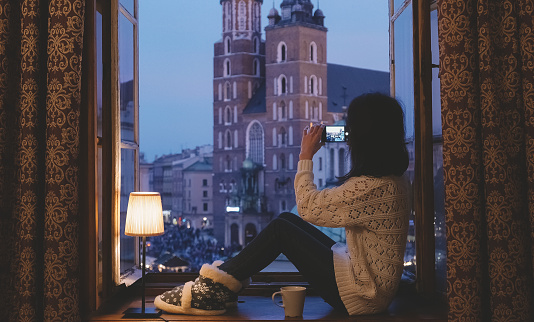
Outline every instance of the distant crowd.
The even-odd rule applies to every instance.
[[[163,235],[149,238],[150,245],[147,249],[147,255],[157,259],[164,255],[169,253],[174,255],[189,263],[189,268],[185,271],[194,272],[198,272],[204,263],[211,263],[216,260],[224,260],[230,257],[235,252],[241,250],[241,245],[224,246],[215,239],[213,235],[213,229],[201,229],[187,228],[186,225],[174,225],[170,224],[165,226],[165,232]]]

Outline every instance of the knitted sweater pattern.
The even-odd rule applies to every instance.
[[[313,181],[313,164],[311,160],[303,160],[298,162],[298,170],[294,182],[298,212],[304,220],[313,224],[326,227],[344,227],[346,234],[346,245],[337,244],[332,247],[334,255],[334,268],[337,284],[341,299],[350,315],[377,313],[386,310],[395,295],[402,275],[404,254],[407,236],[409,215],[411,207],[409,196],[409,183],[406,177],[391,176],[378,178],[364,176],[351,178],[338,187],[319,191]]]

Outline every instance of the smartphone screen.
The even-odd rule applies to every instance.
[[[323,131],[322,138],[322,142],[346,142],[347,138],[347,134],[348,134],[345,129],[345,126],[325,126]]]

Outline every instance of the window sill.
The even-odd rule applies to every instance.
[[[188,316],[163,313],[160,319],[154,319],[154,321],[258,321],[272,321],[285,320],[283,309],[276,308],[271,299],[271,294],[279,289],[280,285],[307,285],[301,282],[290,283],[286,282],[257,283],[254,277],[255,282],[240,295],[238,307],[234,309],[229,309],[225,314],[218,316]],[[357,316],[357,321],[411,321],[430,320],[435,322],[447,321],[447,312],[446,305],[435,302],[431,302],[416,294],[412,289],[408,290],[401,288],[396,297],[386,312],[374,315]],[[350,317],[340,312],[336,311],[321,298],[315,294],[310,288],[306,297],[303,317],[297,320],[348,321],[354,321],[356,317]],[[123,318],[123,313],[128,307],[141,307],[139,294],[134,295],[126,290],[114,299],[112,303],[108,303],[97,312],[85,320],[90,321],[131,321]],[[153,307],[153,301],[156,296],[169,289],[174,285],[161,289],[152,284],[148,284],[146,307]],[[258,292],[259,288],[264,290]],[[265,285],[270,285],[266,289]]]

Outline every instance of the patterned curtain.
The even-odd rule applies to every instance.
[[[533,273],[534,191],[534,2],[530,0],[438,0],[438,9],[445,187],[448,260],[447,264],[449,321],[534,321]]]
[[[78,192],[80,140],[79,133],[82,44],[85,5],[83,0],[0,0],[0,321],[80,321],[79,304],[78,204],[79,198]]]

